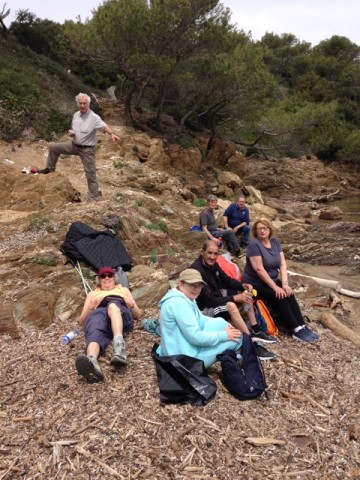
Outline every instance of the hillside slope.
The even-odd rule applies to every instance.
[[[111,127],[122,138],[117,145],[101,134],[97,154],[97,164],[103,199],[98,203],[73,202],[77,191],[85,198],[86,182],[81,164],[76,158],[62,158],[57,173],[45,176],[20,173],[25,166],[44,166],[47,142],[0,144],[1,239],[0,243],[1,315],[0,374],[1,398],[0,411],[1,447],[0,474],[1,478],[52,479],[138,478],[165,479],[232,479],[237,476],[249,479],[358,479],[360,467],[360,435],[359,406],[360,362],[357,346],[336,337],[318,323],[321,313],[329,311],[329,291],[302,277],[292,277],[291,281],[303,309],[321,336],[320,343],[302,346],[283,333],[272,350],[280,356],[277,361],[264,365],[271,397],[241,403],[229,395],[221,384],[218,364],[210,372],[218,386],[217,396],[205,407],[160,405],[155,372],[150,353],[156,339],[144,330],[139,322],[127,339],[129,365],[118,372],[109,366],[110,349],[101,362],[106,379],[104,384],[90,386],[77,377],[73,362],[83,346],[83,334],[69,347],[60,346],[59,337],[71,328],[85,298],[81,279],[58,250],[71,223],[80,220],[98,229],[115,228],[134,259],[135,266],[129,276],[131,287],[146,317],[158,317],[157,302],[183,268],[196,257],[203,239],[202,233],[188,233],[188,227],[196,223],[200,209],[191,202],[209,192],[228,197],[240,192],[247,193],[253,218],[264,214],[275,222],[294,271],[311,269],[315,258],[324,264],[313,264],[318,276],[335,274],[349,288],[360,289],[358,264],[359,237],[349,229],[333,232],[326,226],[319,226],[311,213],[328,207],[320,204],[312,211],[312,198],[341,188],[342,195],[359,195],[357,173],[353,171],[341,174],[313,159],[281,159],[271,164],[257,158],[247,159],[228,143],[217,144],[206,152],[207,138],[199,137],[195,145],[186,149],[166,143],[162,138],[129,129],[112,120]],[[357,332],[358,302],[345,297],[332,313]],[[265,446],[254,446],[253,438],[270,439]],[[94,274],[84,265],[83,271],[93,286]],[[219,217],[226,202],[221,199]],[[316,257],[308,258],[309,251],[316,253]]]

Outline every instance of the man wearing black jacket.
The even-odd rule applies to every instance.
[[[203,279],[206,283],[197,299],[197,303],[201,311],[207,309],[206,314],[211,313],[215,317],[221,317],[231,322],[234,327],[245,333],[250,334],[253,340],[260,341],[266,343],[275,343],[276,339],[262,331],[256,321],[252,303],[252,298],[251,294],[252,286],[248,284],[243,284],[239,281],[228,276],[221,268],[216,261],[219,251],[218,245],[213,240],[208,240],[203,243],[201,254],[193,263],[190,267],[199,271]],[[261,344],[254,342],[258,355],[261,360],[270,360],[276,357],[275,355],[265,349]],[[239,311],[237,304],[245,304],[249,306],[248,315],[249,321],[253,331],[251,334]],[[228,294],[230,289],[234,294]]]

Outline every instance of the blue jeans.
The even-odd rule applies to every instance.
[[[249,239],[250,231],[251,229],[249,225],[245,225],[245,226],[237,230],[236,235],[237,236],[239,240],[240,246],[245,247],[249,244]]]
[[[230,251],[235,251],[239,249],[239,244],[235,234],[232,229],[223,229],[225,230],[220,230],[212,231],[210,232],[213,237],[216,238],[222,237],[223,240],[226,244],[227,250]]]

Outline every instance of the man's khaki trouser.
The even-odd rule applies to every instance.
[[[46,167],[51,171],[55,171],[58,159],[61,154],[74,155],[79,156],[83,164],[88,185],[89,199],[99,199],[99,185],[96,177],[95,146],[91,147],[81,148],[77,147],[71,140],[63,142],[55,143],[50,143]]]

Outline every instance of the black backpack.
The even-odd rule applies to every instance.
[[[244,333],[241,352],[242,358],[240,363],[235,351],[231,350],[226,350],[221,354],[217,355],[217,359],[220,360],[222,369],[222,381],[229,392],[239,400],[248,400],[259,397],[264,391],[268,399],[266,390],[267,386],[263,370],[257,355],[255,348],[249,335]]]

